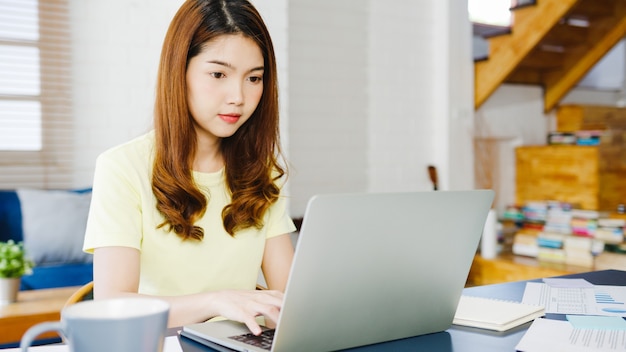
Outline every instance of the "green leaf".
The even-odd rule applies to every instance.
[[[7,242],[0,242],[0,277],[5,278],[18,278],[26,274],[31,274],[34,263],[27,257],[23,242],[16,242],[12,240],[8,240]]]

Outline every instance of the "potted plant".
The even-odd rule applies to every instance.
[[[0,242],[0,305],[11,303],[16,301],[20,285],[21,277],[27,274],[31,274],[34,263],[27,257],[24,246],[22,242],[17,243],[11,239],[6,242]]]

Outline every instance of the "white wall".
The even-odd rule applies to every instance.
[[[147,0],[132,0],[92,1],[70,0],[73,53],[73,105],[75,120],[75,186],[80,187],[91,185],[95,160],[98,154],[110,147],[125,141],[148,130],[152,124],[152,113],[156,76],[162,42],[169,23],[182,0],[155,1]]]
[[[289,85],[289,151],[293,166],[290,184],[292,216],[302,216],[308,198],[316,193],[374,191],[432,190],[427,171],[428,164],[435,164],[440,172],[441,188],[473,188],[473,161],[472,144],[473,109],[472,105],[473,69],[470,48],[470,28],[465,6],[456,1],[336,1],[328,0],[315,2],[301,0],[289,2]]]
[[[370,62],[370,139],[369,143],[370,163],[370,189],[378,191],[425,190],[432,189],[426,167],[431,163],[438,166],[441,175],[445,163],[448,146],[446,103],[448,99],[445,91],[447,74],[442,68],[447,60],[446,43],[441,47],[438,42],[447,42],[446,17],[435,17],[436,7],[442,3],[404,0],[391,2],[372,1]]]
[[[368,43],[370,34],[368,29],[369,1],[355,0],[336,1],[332,0],[311,1],[293,0],[289,2],[289,95],[289,157],[291,164],[290,189],[292,216],[302,216],[308,199],[317,193],[366,191],[367,187],[368,75]]]
[[[429,164],[436,165],[440,178],[440,189],[467,189],[473,187],[472,142],[473,110],[472,103],[473,69],[469,37],[470,28],[466,7],[458,1],[419,2],[407,0],[390,2],[372,1],[372,14],[370,56],[371,60],[370,77],[370,191],[424,190],[433,189],[426,170]]]
[[[475,154],[473,146],[475,132],[474,127],[475,116],[474,107],[474,68],[471,37],[466,39],[467,33],[471,33],[472,29],[467,10],[467,1],[460,2],[453,0],[447,0],[447,7],[441,6],[449,21],[446,25],[448,29],[448,40],[439,44],[447,45],[446,65],[442,68],[448,73],[446,91],[448,95],[448,100],[445,106],[449,108],[447,116],[449,122],[448,129],[449,133],[448,168],[446,169],[449,189],[458,190],[475,188],[474,171],[474,164]],[[439,30],[443,32],[443,24],[439,23]],[[446,186],[445,177],[443,187]]]

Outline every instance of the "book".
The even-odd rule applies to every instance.
[[[537,236],[520,232],[514,235],[514,239],[512,247],[513,254],[533,257],[538,257],[538,249]]]
[[[533,320],[539,317],[544,316],[545,308],[542,306],[531,305],[518,302],[462,295],[460,300],[454,317],[453,324],[498,331],[505,331]]]

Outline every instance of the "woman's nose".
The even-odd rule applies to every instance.
[[[244,100],[243,84],[244,83],[233,80],[229,88],[228,97],[228,102],[229,104],[240,105],[242,104]]]

